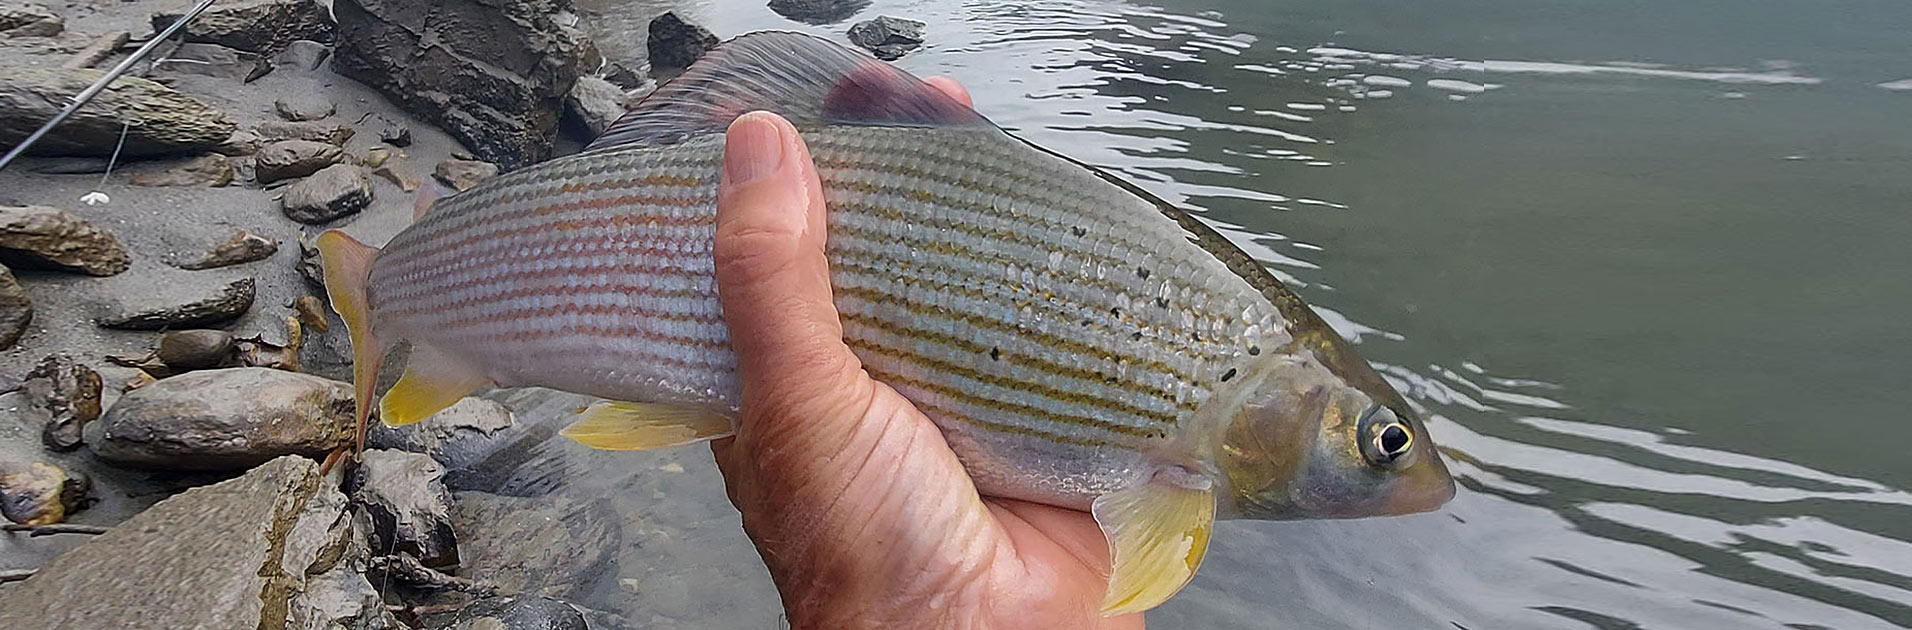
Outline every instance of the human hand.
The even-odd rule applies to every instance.
[[[806,147],[787,120],[755,111],[735,120],[728,131],[714,246],[719,293],[742,383],[741,425],[735,437],[712,443],[732,501],[771,572],[793,628],[1142,628],[1141,614],[1103,619],[1099,614],[1107,585],[1109,551],[1103,534],[1090,514],[1021,501],[981,497],[935,425],[903,396],[869,376],[844,342],[825,258],[826,224],[822,190]],[[952,80],[937,76],[928,82],[968,105],[968,94]]]

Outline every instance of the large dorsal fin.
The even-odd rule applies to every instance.
[[[817,37],[794,32],[764,31],[739,36],[718,46],[626,113],[585,150],[634,145],[670,144],[702,134],[722,132],[734,118],[749,111],[764,110],[780,114],[798,126],[829,123],[895,126],[990,126],[981,115],[910,74],[866,54]]]

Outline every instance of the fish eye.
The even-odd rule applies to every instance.
[[[1363,455],[1373,464],[1379,466],[1397,466],[1403,463],[1403,459],[1410,455],[1414,440],[1413,430],[1406,424],[1398,420],[1394,413],[1385,407],[1378,405],[1364,414],[1360,422],[1362,435],[1366,436],[1362,445]]]

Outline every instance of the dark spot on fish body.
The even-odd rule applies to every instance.
[[[999,361],[1001,360],[1001,352],[999,347],[992,347],[989,353],[992,360]]]
[[[1221,375],[1220,379],[1222,382],[1226,382],[1232,379],[1237,373],[1237,369],[1231,368]]]
[[[1145,280],[1149,278],[1151,274],[1150,270],[1142,267],[1138,267],[1136,271],[1139,278]]]
[[[1086,228],[1081,226],[1072,226],[1071,230],[1074,236],[1079,237],[1084,237],[1088,234]]]
[[[1154,303],[1156,307],[1165,309],[1169,307],[1169,303],[1166,297],[1154,297]]]
[[[1250,346],[1248,349],[1248,354],[1251,356],[1258,356],[1261,352],[1260,346]]]

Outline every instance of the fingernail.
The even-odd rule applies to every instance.
[[[774,173],[779,167],[783,150],[783,141],[780,130],[767,113],[751,112],[735,120],[727,130],[724,170],[728,185],[739,185],[751,182]]]

